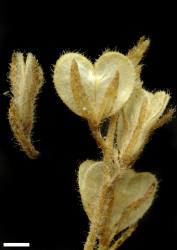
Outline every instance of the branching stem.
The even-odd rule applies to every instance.
[[[96,141],[98,145],[101,149],[103,153],[104,169],[103,179],[102,184],[99,195],[97,205],[95,210],[94,217],[90,225],[90,230],[83,250],[91,250],[95,249],[96,240],[97,240],[99,236],[99,241],[98,250],[104,250],[108,249],[110,244],[109,238],[108,228],[110,216],[109,217],[110,212],[111,214],[114,197],[114,187],[115,183],[111,180],[114,175],[115,165],[119,166],[115,162],[114,139],[115,132],[117,119],[117,114],[110,118],[110,120],[106,139],[103,138],[100,131],[99,126],[92,124],[94,123],[89,123],[89,126]]]

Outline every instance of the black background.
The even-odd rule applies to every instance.
[[[169,90],[172,96],[170,105],[175,106],[177,98],[176,63],[176,18],[171,5],[162,6],[162,2],[159,6],[140,4],[132,7],[128,3],[121,7],[119,0],[117,3],[108,2],[97,7],[95,3],[85,2],[78,4],[66,1],[65,5],[60,3],[39,1],[1,1],[0,6],[0,242],[30,242],[33,249],[70,249],[81,250],[89,228],[87,217],[82,208],[77,187],[77,170],[80,163],[87,159],[100,159],[100,154],[84,120],[72,113],[62,102],[57,95],[53,86],[52,77],[53,66],[63,51],[79,51],[90,57],[94,61],[106,48],[115,49],[125,53],[132,47],[141,36],[145,35],[151,39],[151,47],[144,61],[143,79],[144,85],[148,90],[161,89]],[[137,230],[129,240],[122,246],[122,250],[135,249],[139,250],[160,249],[164,247],[168,249],[176,249],[177,227],[177,206],[176,202],[177,192],[177,165],[177,136],[176,117],[172,122],[157,131],[147,146],[142,156],[134,167],[140,171],[152,171],[160,181],[160,186],[157,197],[152,207],[140,223]],[[14,142],[7,118],[7,112],[10,98],[2,94],[9,89],[9,83],[7,79],[8,65],[11,59],[12,52],[17,51],[30,52],[35,54],[43,68],[45,75],[45,84],[39,97],[36,112],[37,120],[34,131],[34,142],[42,155],[36,160],[29,160]]]

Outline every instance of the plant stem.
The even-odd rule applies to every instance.
[[[133,225],[126,230],[116,242],[113,242],[115,243],[111,246],[110,250],[115,250],[119,248],[124,242],[127,238],[129,238],[136,229],[137,225],[135,225],[137,224]]]
[[[94,215],[94,217],[90,226],[90,230],[88,235],[87,240],[84,247],[84,250],[92,250],[94,249],[96,240],[98,235],[99,229],[104,227],[104,216],[105,218],[109,207],[108,196],[110,197],[111,193],[112,193],[112,189],[103,181],[103,184],[101,188],[100,194],[98,200],[97,206]]]
[[[113,196],[114,191],[114,187],[115,183],[111,182],[112,171],[114,162],[114,140],[117,118],[117,114],[110,119],[110,121],[107,136],[105,141],[103,138],[100,131],[99,126],[89,122],[89,126],[96,141],[98,145],[102,150],[103,154],[104,167],[103,176],[103,180],[99,195],[97,204],[93,219],[90,226],[90,230],[83,250],[93,250],[95,246],[97,239],[99,235],[99,250],[104,250],[108,249],[110,243],[109,240],[108,224],[110,219],[109,215],[111,212],[113,203],[114,195]]]
[[[88,122],[90,130],[91,130],[92,134],[92,135],[96,141],[97,144],[100,149],[101,147],[102,152],[104,152],[105,148],[105,140],[103,138],[99,129],[99,126],[96,124],[92,122]]]

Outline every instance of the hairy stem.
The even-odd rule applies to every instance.
[[[98,249],[105,250],[109,248],[110,241],[109,240],[109,230],[108,228],[110,216],[109,217],[110,212],[111,214],[114,197],[114,185],[115,183],[111,181],[112,174],[113,174],[112,170],[114,167],[115,162],[114,155],[114,138],[117,118],[117,114],[111,118],[110,122],[107,135],[106,140],[104,140],[101,134],[99,127],[95,126],[91,123],[89,123],[90,128],[95,139],[98,145],[102,150],[103,154],[104,168],[104,172],[102,186],[100,190],[99,196],[94,216],[90,226],[90,230],[83,250],[93,250],[95,246],[97,240],[99,237],[99,244]]]
[[[118,240],[114,242],[110,249],[111,250],[115,250],[119,248],[125,241],[128,237],[129,238],[136,229],[137,225],[136,224],[132,226],[127,229],[121,236]]]
[[[94,217],[92,221],[90,226],[90,230],[88,235],[87,240],[84,247],[84,250],[93,250],[95,246],[96,240],[98,236],[99,231],[100,231],[99,229],[103,227],[103,225],[109,206],[108,195],[111,195],[112,191],[112,189],[111,188],[107,186],[107,185],[103,180],[103,185],[102,185],[98,200],[97,206],[95,212]]]
[[[92,133],[92,135],[96,142],[98,146],[102,151],[103,153],[105,149],[106,144],[105,146],[105,141],[102,136],[99,128],[99,125],[92,123],[94,122],[89,122],[88,125],[89,123],[89,127]]]

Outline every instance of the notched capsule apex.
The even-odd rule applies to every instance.
[[[59,58],[54,69],[54,83],[58,94],[67,106],[74,112],[92,122],[100,123],[103,119],[112,115],[122,108],[125,102],[127,101],[133,90],[135,85],[135,69],[131,61],[128,57],[118,52],[106,52],[93,64],[85,57],[83,55],[76,53],[68,53]],[[82,110],[84,106],[86,109]]]

